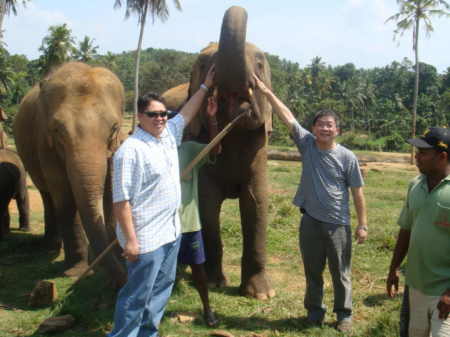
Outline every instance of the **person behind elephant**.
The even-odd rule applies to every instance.
[[[350,221],[349,187],[354,200],[358,221],[355,236],[359,244],[367,239],[367,220],[365,202],[363,191],[363,181],[356,156],[352,152],[335,141],[339,131],[339,118],[332,110],[319,111],[314,118],[311,133],[302,127],[291,112],[255,74],[254,76],[257,88],[263,92],[280,118],[288,128],[302,156],[303,169],[300,183],[293,202],[298,206],[303,214],[301,222],[299,239],[306,280],[306,291],[304,301],[308,321],[314,325],[322,325],[326,310],[323,302],[323,272],[327,259],[332,278],[334,290],[334,311],[337,316],[336,329],[342,332],[350,332],[352,325],[351,249],[352,245]]]
[[[214,67],[211,67],[202,86],[183,107],[178,115],[168,121],[166,108],[161,98],[154,94],[148,94],[138,99],[138,113],[139,125],[120,147],[113,157],[113,210],[118,222],[116,233],[126,259],[128,278],[126,283],[119,292],[114,315],[114,328],[108,337],[158,337],[158,328],[174,284],[176,267],[180,240],[180,224],[178,210],[181,203],[181,194],[177,148],[181,142],[184,128],[198,112],[210,87],[213,85]]]
[[[408,256],[405,273],[405,278],[409,294],[409,337],[446,337],[450,336],[450,227],[450,129],[432,126],[422,137],[410,139],[407,142],[417,148],[416,159],[416,164],[421,174],[413,179],[409,185],[405,202],[397,222],[400,227],[386,282],[387,292],[391,298],[398,292],[399,268],[404,258]]]
[[[181,179],[182,205],[180,211],[180,215],[182,230],[180,249],[178,257],[178,263],[184,265],[189,265],[191,269],[195,288],[198,292],[202,302],[203,308],[203,316],[205,321],[208,326],[212,327],[217,325],[218,321],[210,307],[207,276],[204,264],[206,260],[205,255],[198,204],[198,174],[201,167],[208,161],[208,157],[204,157],[200,162],[196,164],[192,170],[186,177]],[[181,171],[205,148],[206,144],[202,144],[194,141],[186,141],[181,144],[178,150]],[[217,102],[214,96],[208,97],[208,103],[206,112],[208,121],[208,128],[211,140],[217,135],[218,131],[216,116],[217,108]],[[213,155],[218,153],[220,148],[220,143],[211,152]]]

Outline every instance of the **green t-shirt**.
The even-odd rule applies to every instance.
[[[201,166],[206,162],[208,157],[207,156],[200,161],[200,162],[196,164],[187,178],[181,180],[182,202],[180,210],[180,217],[182,229],[182,233],[193,232],[201,229],[201,225],[198,207],[198,173]],[[182,143],[178,150],[180,172],[182,172],[186,167],[206,145],[192,141],[188,141]]]
[[[398,223],[400,227],[411,231],[406,269],[406,284],[430,296],[440,296],[450,285],[450,176],[448,176],[429,193],[425,175],[419,175],[410,184],[406,201],[399,218]]]

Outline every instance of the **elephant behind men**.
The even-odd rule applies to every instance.
[[[243,253],[241,265],[241,280],[240,293],[262,299],[274,296],[275,292],[271,287],[266,276],[265,266],[266,260],[266,231],[268,207],[267,165],[267,134],[271,129],[271,108],[268,102],[259,91],[255,90],[254,73],[271,88],[270,68],[263,52],[253,45],[245,41],[247,14],[243,8],[234,6],[227,10],[224,16],[219,44],[213,43],[202,50],[192,70],[189,91],[189,97],[198,89],[212,63],[216,63],[216,79],[218,103],[217,117],[220,130],[242,112],[246,116],[241,118],[234,128],[222,141],[222,150],[215,163],[203,167],[199,177],[199,204],[207,258],[206,265],[209,281],[216,286],[224,286],[227,281],[223,271],[222,260],[223,254],[219,218],[222,202],[227,198],[239,198],[243,239]],[[200,119],[192,121],[185,136],[201,141],[207,141],[204,130],[205,122]],[[162,96],[171,99],[169,90]],[[178,98],[173,100],[178,104],[182,101]],[[197,116],[205,116],[201,113]]]
[[[4,238],[5,235],[9,233],[10,223],[10,218],[8,206],[11,200],[15,198],[19,216],[19,229],[23,231],[30,231],[29,218],[29,201],[28,192],[26,184],[26,173],[22,163],[17,153],[9,149],[0,149],[0,241]]]
[[[44,204],[45,220],[45,239],[49,247],[58,249],[63,241],[67,269],[64,274],[72,276],[78,275],[87,267],[87,249],[83,228],[95,255],[99,255],[113,238],[112,219],[112,204],[110,180],[110,158],[119,144],[119,133],[122,122],[124,99],[124,91],[120,80],[106,68],[92,67],[82,63],[73,62],[64,64],[46,77],[27,94],[22,102],[14,124],[14,133],[17,149],[34,183],[39,190]],[[107,254],[104,265],[118,285],[123,284],[126,278],[125,269],[114,254]]]

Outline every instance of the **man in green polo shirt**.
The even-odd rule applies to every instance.
[[[406,267],[406,283],[409,288],[410,314],[409,337],[450,337],[450,320],[449,316],[450,306],[450,129],[433,127],[419,138],[411,139],[407,141],[418,149],[416,156],[416,164],[421,174],[410,183],[405,204],[400,215],[398,222],[400,228],[387,279],[387,291],[389,296],[394,296],[398,289],[398,269],[404,257],[408,256]]]

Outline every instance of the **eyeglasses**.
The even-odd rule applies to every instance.
[[[144,114],[150,118],[154,118],[158,117],[158,116],[162,118],[167,117],[170,112],[171,111],[166,110],[164,111],[146,111],[142,113]]]

